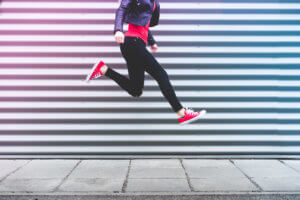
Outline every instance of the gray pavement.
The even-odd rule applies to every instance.
[[[188,196],[192,199],[200,196],[207,199],[214,197],[221,199],[249,199],[263,196],[263,200],[274,197],[278,199],[300,199],[300,160],[280,160],[222,159],[143,159],[121,160],[82,160],[60,159],[6,160],[2,159],[0,162],[0,199],[17,199],[19,195],[44,195],[42,199],[50,199],[51,196],[68,194],[71,195],[88,195],[91,200],[94,194],[99,194],[98,199],[104,198],[104,194],[108,198],[117,199],[125,195],[127,199],[143,199],[142,196],[146,194],[145,199],[150,199],[148,195],[152,195],[153,199],[183,199]]]

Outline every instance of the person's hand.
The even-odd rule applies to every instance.
[[[114,36],[117,43],[124,43],[124,36],[123,32],[119,31],[116,31],[115,36]]]
[[[159,46],[155,43],[156,44],[151,45],[151,47],[150,47],[153,53],[155,53],[157,51],[158,47]]]

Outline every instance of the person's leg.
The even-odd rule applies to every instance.
[[[121,50],[122,54],[126,61],[128,70],[129,78],[123,75],[108,67],[107,71],[106,71],[105,75],[113,80],[123,89],[127,91],[130,95],[134,97],[138,97],[142,94],[142,90],[144,86],[144,68],[139,65],[138,60],[137,60],[133,51],[131,51],[135,48],[133,43],[133,46],[132,43],[132,38],[126,39],[125,37],[125,43],[121,44],[120,45]]]
[[[136,58],[136,51],[138,50],[138,46],[136,44],[136,38],[132,37],[125,37],[126,43],[126,45],[124,42],[124,45],[120,45],[121,52],[123,56],[126,61],[128,70],[128,74],[130,79],[133,83],[134,87],[133,88],[133,92],[129,94],[137,98],[141,96],[142,95],[143,87],[144,89],[145,70],[141,63],[139,59]]]
[[[158,83],[161,91],[172,107],[173,111],[177,113],[179,117],[180,116],[183,116],[184,109],[180,102],[179,101],[171,84],[167,73],[157,61],[151,53],[147,50],[145,45],[143,45],[142,41],[138,39],[140,46],[140,47],[136,53],[136,57],[140,59],[141,63],[142,62],[146,72],[150,74]]]

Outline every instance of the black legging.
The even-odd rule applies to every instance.
[[[146,45],[143,40],[138,37],[131,37],[125,36],[124,43],[120,43],[121,52],[126,61],[129,75],[129,80],[126,76],[122,75],[110,68],[109,67],[104,75],[115,81],[119,86],[125,90],[131,95],[135,97],[141,96],[144,85],[144,71],[147,71],[158,83],[161,91],[172,107],[175,113],[176,112],[183,108],[179,101],[169,80],[168,74],[166,72],[150,52],[146,49]]]

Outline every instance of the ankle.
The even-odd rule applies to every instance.
[[[178,117],[182,117],[185,116],[184,111],[185,113],[185,108],[180,109],[177,113]]]
[[[105,65],[101,68],[101,72],[105,75],[108,69],[109,68]]]

